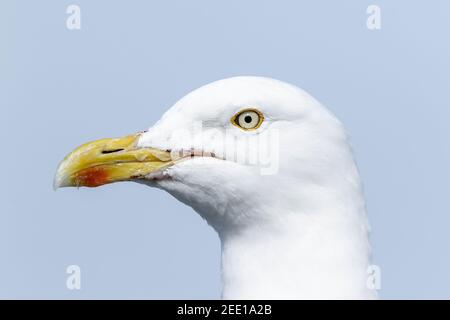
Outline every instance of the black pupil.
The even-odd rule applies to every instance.
[[[247,123],[251,123],[252,119],[252,117],[248,115],[244,117],[244,121]]]

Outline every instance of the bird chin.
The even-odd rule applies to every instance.
[[[210,193],[211,189],[218,183],[220,176],[224,176],[224,170],[229,171],[229,166],[233,166],[237,165],[236,163],[216,158],[206,157],[194,157],[184,159],[165,169],[147,175],[144,179],[135,181],[143,184],[161,189],[169,193],[182,202],[192,207],[197,202],[206,202],[207,197],[205,193]]]
[[[153,172],[145,176],[145,180],[151,181],[155,182],[165,180],[171,180],[172,178],[167,169],[163,169],[165,170],[159,170],[155,172]]]

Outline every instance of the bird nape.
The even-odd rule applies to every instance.
[[[366,271],[370,262],[369,229],[360,179],[344,128],[339,120],[311,96],[295,86],[273,79],[258,77],[235,77],[214,82],[189,93],[168,110],[158,122],[147,131],[116,139],[105,139],[87,143],[77,148],[62,161],[55,176],[54,187],[94,187],[119,181],[136,181],[165,190],[200,214],[217,232],[222,243],[222,297],[226,299],[363,299],[376,298],[376,292],[368,287]]]

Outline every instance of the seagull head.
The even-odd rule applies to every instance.
[[[276,221],[282,224],[286,217],[300,211],[311,213],[320,212],[327,204],[327,198],[339,197],[345,188],[355,187],[359,182],[344,129],[339,121],[325,108],[306,92],[292,85],[273,79],[258,77],[235,77],[214,82],[191,92],[176,103],[149,130],[119,138],[97,140],[82,145],[66,156],[57,169],[54,182],[54,187],[95,187],[119,181],[135,181],[165,190],[184,203],[190,206],[220,233],[230,230],[237,230]]]

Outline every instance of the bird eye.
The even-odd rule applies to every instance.
[[[235,115],[231,120],[232,123],[242,129],[247,130],[253,130],[258,128],[261,124],[264,118],[261,112],[255,109],[248,109],[240,112]]]

